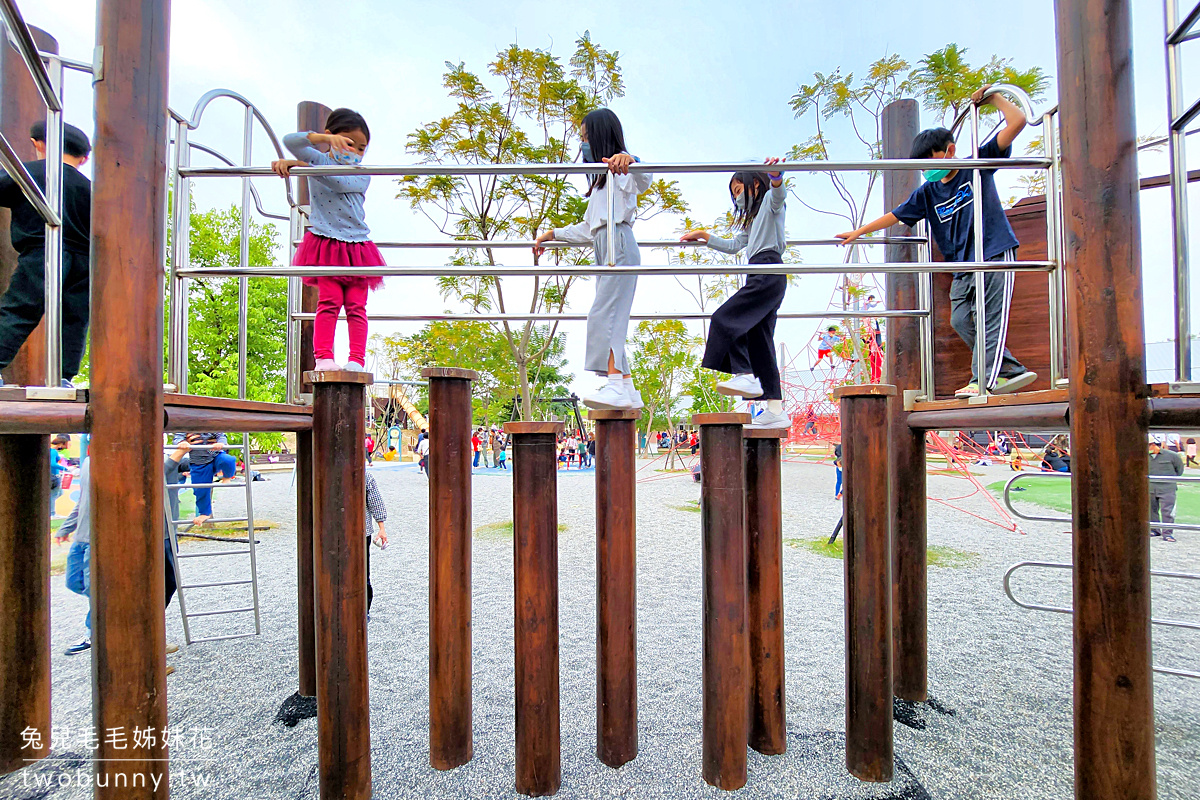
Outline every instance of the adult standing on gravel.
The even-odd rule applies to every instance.
[[[1183,475],[1184,469],[1183,458],[1176,452],[1163,448],[1164,436],[1156,434],[1149,436],[1149,463],[1148,474],[1151,478],[1150,487],[1150,519],[1152,524],[1160,521],[1165,524],[1175,523],[1176,481],[1156,479],[1162,477],[1178,477]],[[1152,527],[1150,536],[1160,536],[1165,542],[1176,542],[1171,530],[1167,528],[1156,529]]]

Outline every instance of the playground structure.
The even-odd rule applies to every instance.
[[[48,433],[91,431],[93,468],[93,622],[94,719],[97,729],[166,727],[165,625],[153,587],[162,585],[163,432],[186,430],[297,431],[299,692],[317,698],[320,790],[322,798],[371,796],[363,547],[364,505],[345,501],[364,492],[364,373],[309,371],[312,301],[295,278],[340,273],[326,267],[189,269],[179,217],[172,246],[168,375],[181,394],[163,394],[163,273],[168,185],[182,198],[191,179],[241,178],[245,207],[255,198],[248,177],[269,173],[263,166],[190,167],[187,139],[206,103],[188,121],[167,109],[169,0],[99,0],[97,64],[60,59],[46,38],[36,44],[11,0],[0,0],[0,10],[17,44],[19,71],[6,48],[0,160],[42,212],[49,226],[45,358],[25,358],[19,388],[0,388],[0,651],[0,770],[9,772],[50,751],[23,747],[22,730],[50,731]],[[1148,428],[1200,428],[1200,406],[1187,357],[1178,360],[1176,384],[1145,386],[1129,2],[1121,0],[1057,0],[1059,108],[1040,116],[1048,147],[1046,157],[945,161],[944,167],[1047,170],[1047,257],[1002,266],[1047,276],[1050,390],[968,401],[937,401],[933,277],[952,270],[931,258],[926,238],[901,229],[870,243],[886,247],[886,311],[863,314],[888,320],[887,385],[847,386],[839,391],[846,476],[847,768],[863,780],[884,781],[892,775],[892,698],[925,701],[927,681],[925,431],[950,429],[1071,430],[1075,455],[1073,528],[1075,785],[1078,798],[1153,798],[1155,788],[1145,436]],[[764,668],[784,632],[768,623],[780,598],[778,440],[744,429],[745,414],[700,415],[704,576],[703,778],[726,790],[745,784],[747,745],[768,753],[781,745],[783,677]],[[470,674],[470,373],[450,365],[425,370],[430,389],[430,763],[452,769],[472,758]],[[506,424],[513,439],[517,618],[516,786],[527,795],[552,794],[559,787],[555,433],[561,423]],[[61,144],[61,73],[67,67],[95,75],[96,134],[93,227],[92,389],[58,390],[56,238],[61,193],[53,170],[44,196],[20,167],[11,102],[21,123],[48,107],[50,160],[58,163]],[[615,767],[636,755],[633,415],[594,415],[597,426],[598,687],[597,757]],[[187,396],[186,280],[209,276],[251,277],[289,276],[288,405]],[[925,162],[902,159],[918,127],[917,102],[901,99],[886,109],[883,160],[777,164],[782,171],[884,170],[886,206],[893,207],[915,187]],[[289,218],[295,243],[302,225],[305,175],[589,174],[605,168],[589,165],[422,165],[304,168]],[[1179,349],[1188,356],[1186,213],[1182,130],[1200,113],[1200,102],[1182,111],[1173,74],[1171,134]],[[481,275],[725,273],[728,266],[612,266],[605,266],[376,268],[375,275]],[[102,738],[94,754],[97,775],[164,775],[168,747],[161,737],[118,750]],[[1181,21],[1168,0],[1168,58],[1200,17],[1199,6]],[[96,797],[166,796],[166,782],[121,789],[110,779]],[[641,167],[658,172],[735,172],[743,164],[663,164]],[[843,274],[846,264],[790,265],[763,271]],[[321,129],[321,106],[305,102],[299,109],[300,128]],[[979,276],[998,265],[983,261],[979,236],[976,259],[952,267]],[[244,398],[246,290],[242,289],[242,393]],[[247,122],[266,123],[243,97],[219,92],[245,104]],[[21,69],[34,77],[24,91],[9,91]],[[978,111],[970,110],[974,154],[980,141]],[[451,243],[455,246],[529,246],[530,242]]]

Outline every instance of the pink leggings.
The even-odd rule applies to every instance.
[[[365,366],[365,355],[368,327],[366,306],[369,290],[364,279],[348,285],[337,277],[317,277],[316,281],[319,293],[313,332],[314,353],[316,359],[332,359],[336,325],[340,310],[343,306],[346,312],[349,336],[349,360]]]

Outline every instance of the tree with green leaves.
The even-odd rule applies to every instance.
[[[450,114],[423,126],[409,136],[408,149],[423,163],[495,164],[508,163],[550,164],[573,161],[579,146],[579,126],[585,114],[625,94],[618,53],[600,48],[585,30],[566,65],[548,49],[530,49],[514,44],[499,52],[487,70],[499,85],[497,92],[463,64],[448,63],[442,82],[456,106]],[[567,176],[523,175],[491,175],[483,176],[408,176],[401,179],[399,197],[421,212],[445,234],[459,240],[529,239],[545,226],[561,227],[581,219],[587,203]],[[442,297],[464,302],[475,312],[561,313],[567,306],[569,290],[580,278],[570,276],[534,277],[527,304],[513,299],[511,283],[496,277],[444,277],[438,279]],[[541,335],[534,321],[517,324],[506,321],[494,326],[503,336],[516,371],[523,418],[532,418],[535,377],[557,338],[557,322]],[[639,199],[639,218],[686,210],[676,182],[659,179]],[[497,250],[489,247],[457,249],[451,263],[497,265]],[[590,263],[590,250],[556,247],[548,252],[556,265]]]
[[[639,427],[648,434],[652,433],[656,416],[661,412],[666,418],[668,428],[672,424],[676,406],[683,394],[685,381],[697,370],[698,361],[697,350],[703,343],[703,339],[690,334],[685,323],[678,320],[647,320],[639,323],[633,337],[633,350],[630,367],[635,384],[639,386],[645,406],[643,421]]]
[[[684,386],[684,393],[691,398],[690,413],[695,414],[706,413],[732,412],[735,406],[734,399],[718,392],[716,386],[720,378],[716,372],[697,366],[692,372]]]

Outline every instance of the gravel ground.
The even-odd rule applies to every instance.
[[[985,497],[978,494],[947,504],[929,504],[929,542],[974,554],[967,566],[930,568],[930,690],[936,702],[902,710],[907,724],[896,724],[897,777],[890,785],[868,786],[848,777],[843,767],[843,563],[800,548],[784,548],[789,753],[771,757],[749,753],[749,783],[736,796],[827,798],[1072,798],[1071,637],[1069,617],[1019,609],[1005,598],[1001,582],[1005,570],[1018,560],[1067,561],[1070,555],[1066,524],[1023,523],[1024,536],[987,522],[1001,517]],[[560,473],[561,663],[563,798],[721,797],[700,778],[701,587],[698,514],[680,507],[699,497],[690,477],[659,475],[646,466],[638,492],[640,756],[618,771],[605,767],[594,757],[594,473]],[[494,532],[476,535],[473,560],[474,760],[445,774],[430,769],[427,759],[427,545],[426,480],[410,464],[372,469],[388,503],[391,547],[371,558],[376,597],[370,628],[373,781],[376,797],[514,797],[512,539]],[[170,725],[182,735],[171,748],[173,796],[184,798],[316,798],[316,722],[308,719],[291,728],[272,722],[281,704],[296,689],[294,491],[289,473],[276,473],[256,490],[256,515],[281,525],[260,535],[259,559],[262,637],[187,646],[167,660],[179,670],[168,678]],[[53,579],[54,721],[68,733],[53,745],[56,760],[0,778],[0,798],[84,798],[91,792],[67,782],[87,773],[82,731],[91,724],[90,662],[86,656],[65,657],[60,651],[81,636],[86,603]],[[1156,680],[1159,798],[1195,798],[1200,784],[1200,682],[1160,675]],[[827,537],[841,512],[832,495],[833,467],[797,460],[784,465],[785,538]],[[479,469],[474,480],[474,524],[511,520],[511,474]],[[1156,661],[1183,669],[1200,670],[1200,638],[1192,631],[1157,628]],[[1178,544],[1151,543],[1155,568],[1200,573],[1200,538],[1183,533]],[[1180,580],[1155,584],[1155,616],[1197,619],[1196,590]],[[1069,603],[1069,572],[1014,577],[1014,588],[1024,597],[1050,604]],[[244,558],[185,560],[189,582],[246,573]],[[192,628],[195,636],[252,631],[250,616],[200,619]],[[202,597],[198,589],[188,597],[192,611],[243,604],[236,590]],[[930,476],[930,495],[946,500],[973,490],[962,478]],[[183,642],[178,605],[167,613],[168,639]],[[218,500],[222,516],[238,512],[240,494],[231,491]],[[220,544],[187,541],[184,552],[223,548]],[[1007,471],[980,468],[984,484],[1005,477]]]

